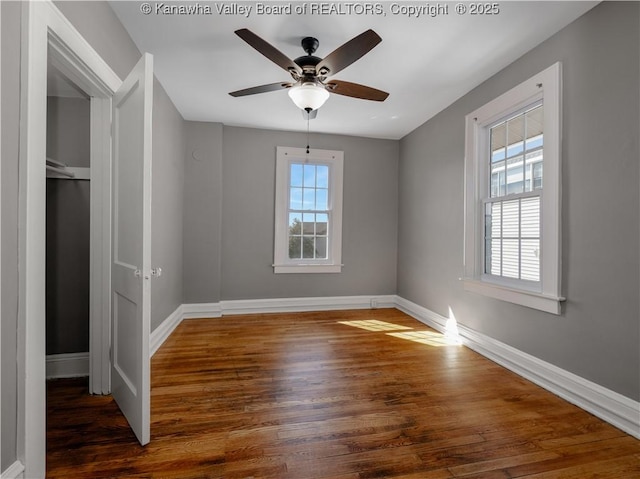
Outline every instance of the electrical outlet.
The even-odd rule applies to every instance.
[[[372,309],[376,309],[378,306],[378,300],[376,298],[372,298],[370,301],[370,305]]]

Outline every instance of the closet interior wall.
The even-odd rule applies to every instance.
[[[46,354],[51,355],[88,352],[89,348],[90,228],[90,181],[76,178],[48,178],[46,190],[47,211],[46,216]],[[49,96],[47,103],[47,157],[73,167],[90,168],[90,102],[87,98]]]

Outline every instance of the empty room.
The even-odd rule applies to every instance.
[[[371,2],[51,1],[0,1],[0,259],[1,339],[0,479],[80,478],[277,479],[640,478],[640,1]]]

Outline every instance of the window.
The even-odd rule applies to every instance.
[[[484,274],[502,278],[510,278],[531,282],[527,288],[538,289],[540,278],[540,199],[542,191],[543,131],[543,107],[540,102],[532,105],[526,110],[498,123],[488,129],[490,146],[489,151],[489,167],[490,183],[489,198],[483,198],[485,207],[484,248]]]
[[[306,149],[282,147],[277,148],[274,268],[274,273],[336,273],[341,271],[342,190],[343,152],[326,150],[312,150],[307,154]]]
[[[465,201],[465,289],[492,297],[557,314],[560,313],[560,244],[560,187],[561,65],[558,63],[466,116]]]

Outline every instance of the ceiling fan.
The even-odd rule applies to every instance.
[[[328,79],[362,57],[382,41],[381,37],[370,29],[355,37],[338,48],[324,58],[313,56],[319,45],[319,41],[312,37],[302,38],[301,45],[306,54],[292,60],[266,41],[247,29],[241,29],[234,32],[243,40],[263,55],[288,72],[294,81],[273,83],[230,92],[230,96],[237,97],[287,89],[291,98],[297,106],[303,110],[305,118],[312,119],[316,117],[318,108],[328,99],[330,93],[366,100],[383,101],[388,97],[388,93],[368,86],[345,81]]]

